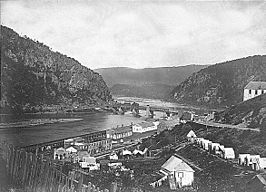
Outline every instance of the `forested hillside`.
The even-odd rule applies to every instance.
[[[247,83],[252,80],[255,81],[266,81],[266,55],[258,55],[249,57],[212,65],[193,74],[189,77],[172,91],[171,96],[176,102],[187,103],[187,104],[222,107],[226,106],[230,106],[238,103],[242,101],[243,97],[243,90]]]
[[[112,99],[110,92],[103,79],[100,75],[82,65],[74,59],[60,53],[52,51],[49,47],[39,42],[34,41],[27,37],[21,37],[16,32],[9,28],[1,25],[1,112],[4,113],[14,112],[37,111],[44,110],[47,108],[54,108],[58,109],[76,107],[83,105],[97,105],[104,102],[107,102]]]

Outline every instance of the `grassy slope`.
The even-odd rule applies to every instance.
[[[218,121],[225,123],[236,124],[242,123],[246,123],[251,127],[255,127],[266,128],[266,94],[264,94],[259,96],[241,103],[230,108],[218,114],[218,116],[216,117]]]

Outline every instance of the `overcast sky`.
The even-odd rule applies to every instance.
[[[74,0],[47,0],[37,1],[13,0],[11,1],[1,1],[1,23],[13,29],[20,34],[30,37],[50,46],[52,50],[60,52],[76,59],[86,66],[93,69],[97,68],[118,66],[138,68],[166,66],[177,66],[191,64],[210,64],[257,54],[266,54],[266,1],[258,1],[254,2],[248,1],[193,1],[139,0],[116,1],[86,0],[82,1]]]

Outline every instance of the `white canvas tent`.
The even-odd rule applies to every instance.
[[[223,154],[223,158],[226,159],[234,159],[235,158],[235,154],[233,148],[224,148]]]

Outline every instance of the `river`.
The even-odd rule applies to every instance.
[[[118,125],[128,125],[133,122],[133,123],[137,123],[142,121],[145,119],[141,118],[133,117],[132,114],[119,115],[115,115],[111,113],[102,112],[100,113],[86,113],[64,114],[37,114],[25,115],[22,117],[4,117],[10,121],[25,121],[33,119],[53,119],[66,118],[83,119],[79,121],[59,123],[48,124],[32,126],[28,126],[16,128],[0,128],[0,139],[5,140],[12,144],[16,146],[24,146],[37,143],[50,141],[67,137],[76,136],[87,133],[100,130],[108,129],[114,127]],[[139,98],[121,97],[115,99],[121,102],[131,102],[135,101],[139,103],[143,106],[150,105],[150,106],[173,107],[179,107],[181,106],[174,103],[165,102],[158,100],[145,99]],[[155,118],[159,118],[164,115],[166,115],[161,112],[155,112]],[[141,116],[145,116],[145,111],[140,111]]]
[[[18,146],[22,146],[59,139],[67,137],[76,136],[99,130],[109,129],[118,125],[128,125],[132,122],[135,123],[143,121],[143,119],[134,117],[130,114],[124,115],[116,115],[109,113],[101,112],[103,113],[80,113],[72,114],[71,117],[68,114],[67,118],[80,118],[83,120],[73,122],[57,123],[41,125],[24,127],[14,128],[8,128],[0,129],[0,139],[5,140],[9,143]],[[39,115],[34,115],[24,116],[23,120],[35,118],[61,118],[64,116],[52,115]]]

